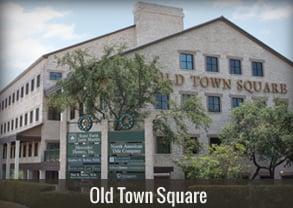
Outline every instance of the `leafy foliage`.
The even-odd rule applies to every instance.
[[[245,150],[243,145],[238,144],[234,146],[228,145],[214,145],[209,149],[209,153],[201,156],[196,157],[192,156],[185,156],[184,159],[179,162],[179,165],[182,167],[186,174],[188,179],[233,179],[240,178],[243,171],[246,167],[243,161],[243,154]]]
[[[238,107],[233,110],[231,122],[224,128],[221,134],[222,141],[226,144],[232,144],[239,143],[244,145],[246,150],[246,154],[253,162],[256,167],[256,171],[252,178],[256,177],[261,169],[267,170],[272,178],[273,177],[275,168],[284,162],[292,160],[293,150],[293,113],[287,110],[287,105],[281,103],[273,107],[267,107],[262,100],[257,100],[253,102],[247,102]]]
[[[178,105],[172,101],[170,104],[170,109],[168,110],[162,111],[158,113],[153,121],[154,127],[154,135],[162,135],[167,138],[170,142],[174,142],[183,145],[185,150],[185,154],[192,154],[192,152],[195,148],[200,149],[200,144],[198,143],[190,137],[190,130],[193,129],[203,128],[206,129],[211,121],[211,120],[207,114],[201,103],[201,101],[197,96],[193,96],[186,100],[182,105]]]
[[[97,119],[113,118],[117,121],[124,113],[130,114],[136,118],[143,115],[141,109],[154,102],[154,96],[157,92],[170,93],[172,89],[170,81],[163,79],[157,66],[157,58],[153,59],[150,63],[146,63],[144,57],[136,53],[133,57],[128,57],[121,55],[124,47],[106,47],[103,56],[99,59],[89,55],[84,51],[78,50],[67,54],[58,61],[59,65],[64,67],[68,67],[70,72],[67,78],[58,82],[57,86],[62,89],[52,94],[49,99],[49,105],[63,109],[69,106],[74,107],[82,103],[87,113],[92,115]],[[114,129],[118,130],[120,126],[115,121]]]

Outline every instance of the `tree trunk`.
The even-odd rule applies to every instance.
[[[261,168],[257,167],[256,170],[253,175],[251,179],[254,180],[259,173],[260,169]]]

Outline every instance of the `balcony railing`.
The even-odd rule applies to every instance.
[[[58,161],[59,159],[59,149],[54,149],[50,150],[45,150],[45,159],[43,160],[48,161]]]

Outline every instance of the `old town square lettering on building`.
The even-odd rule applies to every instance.
[[[287,94],[288,90],[287,89],[287,85],[283,83],[277,83],[257,81],[245,80],[240,79],[236,80],[229,79],[218,77],[205,76],[187,75],[185,76],[181,74],[177,74],[171,75],[168,73],[161,73],[162,77],[171,80],[175,86],[181,86],[185,84],[186,80],[192,81],[193,87],[198,88],[198,87],[205,88],[217,88],[225,90],[233,89],[235,86],[238,91],[246,91],[250,93],[264,93],[283,94]]]

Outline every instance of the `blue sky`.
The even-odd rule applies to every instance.
[[[136,0],[113,0],[81,1],[73,0],[69,1],[61,0],[46,0],[38,1],[34,0],[18,1],[8,1],[2,0],[0,3],[0,33],[1,39],[0,50],[1,54],[0,59],[0,89],[9,83],[27,67],[43,54],[63,47],[125,27],[133,24],[133,17],[132,10]],[[183,8],[185,13],[184,26],[186,28],[202,23],[222,15],[229,19],[248,32],[293,61],[293,1],[288,0],[270,1],[261,0],[257,1],[233,0],[228,0],[224,1],[218,0],[199,1],[185,0],[163,0],[159,1],[151,0],[144,2],[150,2],[179,7]]]

